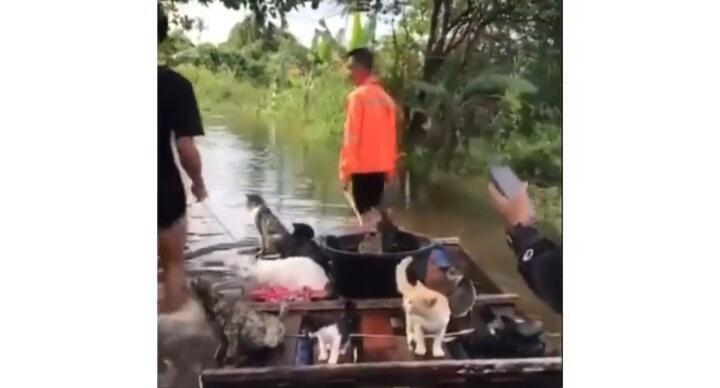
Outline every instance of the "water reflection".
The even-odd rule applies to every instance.
[[[210,196],[206,204],[212,213],[231,231],[236,239],[257,236],[245,207],[245,194],[249,192],[261,193],[271,207],[286,224],[294,222],[306,222],[319,231],[330,229],[344,224],[347,218],[347,209],[339,203],[334,205],[324,203],[312,197],[312,181],[299,171],[294,171],[283,147],[271,149],[268,144],[262,144],[268,137],[262,138],[255,132],[239,135],[234,134],[221,127],[210,127],[206,136],[198,140],[203,159],[203,169]]]

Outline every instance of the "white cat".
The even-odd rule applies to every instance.
[[[301,290],[304,286],[314,290],[324,290],[328,285],[329,279],[323,267],[310,258],[300,256],[284,258],[272,260],[260,260],[251,256],[245,256],[245,260],[238,265],[238,275],[245,281],[251,283],[256,286],[281,286],[291,290]]]
[[[412,342],[415,342],[414,354],[419,355],[425,355],[427,351],[425,340],[425,333],[434,334],[432,353],[434,357],[444,357],[445,355],[442,344],[451,313],[448,300],[443,294],[428,288],[418,280],[414,286],[407,280],[407,267],[413,261],[412,257],[407,257],[396,266],[396,282],[398,290],[403,295],[403,307],[405,314],[406,333],[408,346],[412,351]]]

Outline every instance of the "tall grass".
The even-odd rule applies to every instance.
[[[345,98],[350,89],[342,75],[334,71],[325,71],[313,80],[310,86],[303,88],[291,88],[284,91],[278,96],[276,118],[277,122],[292,126],[301,119],[303,137],[311,142],[333,148],[339,145],[342,134],[344,119]]]
[[[203,114],[211,116],[218,115],[227,117],[239,115],[249,117],[258,115],[259,102],[264,100],[268,94],[266,90],[256,87],[251,83],[237,80],[230,72],[224,71],[212,72],[204,67],[200,67],[189,64],[182,64],[175,69],[190,80],[195,90],[199,106]]]

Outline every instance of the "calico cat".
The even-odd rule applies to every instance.
[[[301,290],[304,286],[314,290],[329,290],[329,278],[322,266],[310,258],[301,256],[284,258],[273,260],[260,260],[252,256],[246,256],[238,266],[238,276],[247,284],[253,286],[252,288],[270,286],[281,286],[291,290]]]
[[[408,267],[412,261],[412,257],[406,257],[396,266],[396,281],[398,292],[402,294],[403,302],[403,309],[405,313],[405,322],[408,347],[412,350],[412,343],[415,343],[414,354],[419,355],[425,355],[427,351],[425,341],[425,333],[434,334],[432,353],[433,357],[444,357],[445,354],[442,345],[446,329],[449,322],[451,313],[448,300],[444,295],[423,285],[418,279],[413,286],[408,280]]]
[[[460,270],[455,267],[450,267],[446,274],[449,280],[453,285],[449,293],[446,294],[450,304],[453,317],[463,317],[472,311],[476,297],[476,291],[471,279],[465,276]]]
[[[476,290],[470,278],[466,276],[462,269],[453,265],[451,265],[443,271],[443,277],[430,284],[436,291],[440,292],[448,298],[451,311],[451,316],[457,318],[466,316],[473,308],[476,297]]]
[[[269,348],[275,348],[283,342],[285,334],[285,328],[281,321],[287,310],[287,305],[282,305],[278,316],[265,313],[259,313],[249,308],[245,304],[220,297],[213,289],[210,282],[200,279],[194,279],[191,284],[213,326],[216,335],[220,340],[220,345],[215,354],[216,363],[221,367],[227,364],[237,366],[241,364],[250,353]]]
[[[327,361],[328,364],[337,364],[340,355],[345,355],[349,349],[355,350],[350,334],[357,332],[359,325],[359,318],[353,302],[349,300],[345,304],[345,308],[342,314],[338,319],[332,320],[326,320],[315,317],[311,315],[304,317],[304,328],[311,338],[317,338],[319,352],[318,357],[318,361]]]
[[[261,257],[266,254],[271,253],[278,253],[281,257],[285,257],[289,256],[293,241],[292,236],[280,221],[267,206],[263,198],[258,194],[246,194],[246,206],[249,211],[260,236],[261,244],[259,255]]]

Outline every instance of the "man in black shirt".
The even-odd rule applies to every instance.
[[[192,182],[191,191],[198,201],[204,200],[207,195],[201,172],[201,161],[200,156],[192,137],[203,135],[203,130],[199,112],[194,93],[190,82],[181,75],[166,66],[158,66],[158,215],[158,252],[163,270],[165,294],[159,311],[166,312],[176,311],[185,304],[189,296],[186,286],[186,279],[183,254],[187,235],[185,190],[178,167],[174,159],[172,148],[173,139],[175,144],[180,163]],[[158,44],[167,37],[168,22],[162,8],[158,5]]]
[[[525,281],[534,293],[556,312],[562,315],[562,249],[549,240],[541,236],[533,225],[533,212],[530,199],[527,192],[527,187],[510,199],[505,198],[491,182],[489,189],[491,201],[505,221],[508,242],[518,261],[518,269]]]

